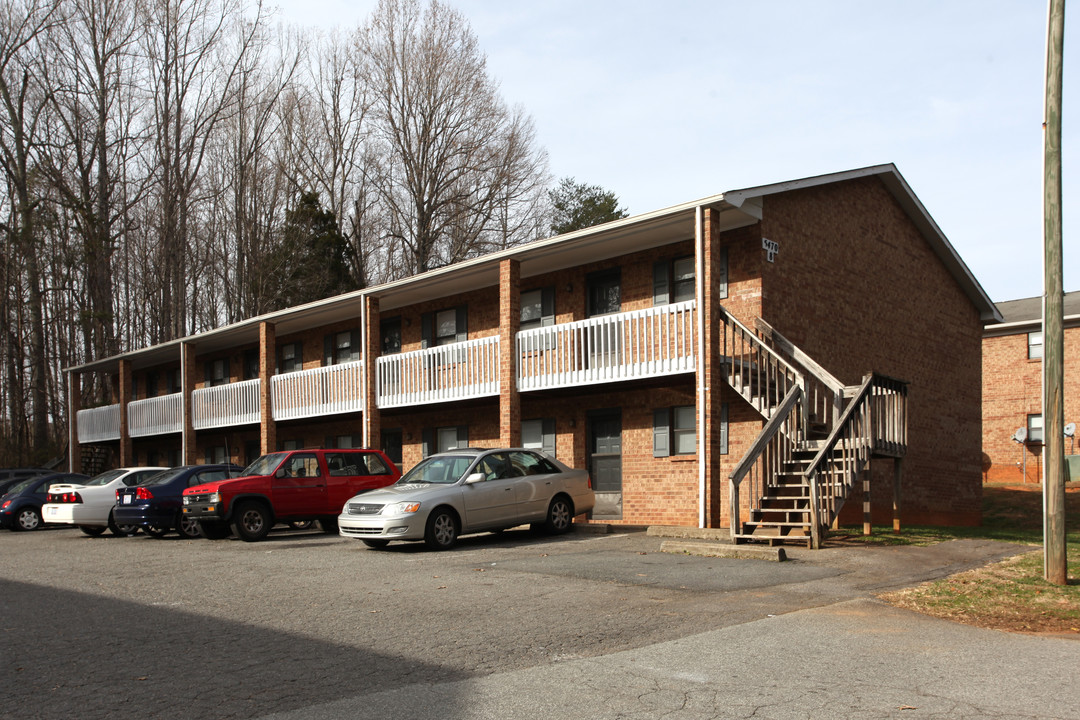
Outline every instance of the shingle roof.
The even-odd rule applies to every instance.
[[[1041,321],[1043,297],[1039,296],[997,303],[998,309],[1003,317],[1003,324]],[[1063,313],[1065,317],[1080,315],[1080,290],[1064,294]]]

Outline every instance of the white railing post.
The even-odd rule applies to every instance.
[[[77,415],[78,435],[79,444],[85,443],[115,440],[120,439],[120,404],[114,404],[101,407],[80,410]]]
[[[274,421],[362,411],[363,407],[362,382],[363,361],[347,363],[276,375],[272,379],[271,389]]]
[[[127,406],[129,432],[132,437],[136,437],[182,432],[182,392],[168,395],[129,402]]]
[[[196,389],[192,394],[192,427],[197,430],[244,424],[256,424],[260,422],[259,378],[246,381]]]

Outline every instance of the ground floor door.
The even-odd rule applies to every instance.
[[[591,517],[597,519],[622,519],[621,444],[621,412],[617,410],[606,410],[590,413],[588,419],[588,465],[597,501]]]

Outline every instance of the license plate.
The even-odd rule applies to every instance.
[[[49,507],[48,509],[48,513],[46,513],[50,516],[53,516],[58,514],[58,508],[56,507]]]
[[[127,495],[123,496],[123,503],[121,504],[130,504],[131,502],[132,497],[130,495]]]

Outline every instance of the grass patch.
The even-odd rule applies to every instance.
[[[978,528],[910,527],[897,534],[892,533],[891,527],[874,528],[874,536],[862,537],[860,528],[843,528],[830,534],[829,540],[844,543],[856,543],[926,545],[960,538],[977,538],[1033,545],[1033,551],[998,563],[905,590],[884,594],[881,598],[894,605],[940,617],[983,627],[1026,632],[1080,633],[1080,532],[1073,526],[1080,515],[1080,488],[1069,488],[1066,494],[1067,535],[1066,540],[1068,586],[1057,586],[1044,580],[1042,494],[1040,486],[988,485],[983,488],[983,526]]]

